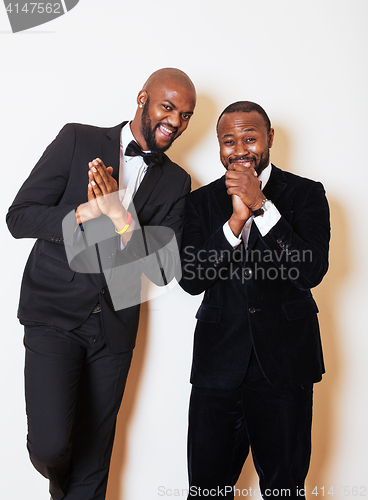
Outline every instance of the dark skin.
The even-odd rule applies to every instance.
[[[193,113],[196,102],[196,96],[194,86],[185,74],[178,70],[167,68],[156,72],[149,78],[137,97],[138,108],[131,124],[131,129],[135,139],[144,152],[149,149],[142,133],[142,110],[149,96],[148,112],[152,127],[155,128],[155,138],[157,146],[163,150],[170,146],[172,142],[184,132]],[[103,214],[107,215],[112,221],[119,232],[127,224],[128,214],[119,200],[117,183],[112,176],[113,167],[106,167],[101,159],[95,158],[89,165],[88,203],[80,204],[76,212],[78,224],[97,217]],[[123,239],[131,237],[127,233],[123,233]],[[134,221],[132,221],[129,230],[134,229]]]
[[[255,111],[250,113],[238,112],[223,115],[218,126],[218,137],[220,148],[220,158],[227,171],[225,175],[226,181],[227,193],[232,196],[233,213],[229,221],[229,225],[234,235],[238,237],[245,223],[255,210],[259,209],[266,198],[261,191],[258,176],[269,163],[269,150],[273,145],[274,129],[268,130],[263,117]]]

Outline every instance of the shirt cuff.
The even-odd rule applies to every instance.
[[[226,222],[223,226],[223,230],[225,237],[229,243],[233,248],[237,247],[241,242],[242,241],[241,238],[237,238],[233,233],[232,230],[231,230],[228,222]]]
[[[257,226],[262,236],[264,236],[274,227],[281,217],[281,215],[276,206],[272,204],[264,213],[263,216],[254,217],[253,221]]]
[[[76,235],[76,242],[79,242],[79,240],[81,236],[83,231],[84,231],[83,225],[82,223],[78,224],[76,221],[76,225],[74,229],[74,235]]]
[[[135,229],[135,225],[132,231],[131,230],[131,235],[128,241],[125,243],[123,239],[122,235],[118,235],[119,237],[119,250],[123,251],[126,248],[132,237]]]

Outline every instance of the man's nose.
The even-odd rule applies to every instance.
[[[174,112],[176,111],[172,112],[168,118],[168,124],[169,122],[171,126],[175,128],[180,128],[182,122],[181,118],[181,114],[178,112]]]
[[[240,142],[236,144],[235,149],[235,154],[238,158],[239,157],[246,155],[248,153],[246,145],[242,142]]]

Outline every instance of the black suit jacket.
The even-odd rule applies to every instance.
[[[121,129],[127,122],[112,128],[101,128],[78,124],[67,124],[46,150],[19,191],[7,215],[7,225],[15,238],[37,238],[24,272],[22,283],[18,316],[23,324],[40,322],[69,330],[76,328],[86,320],[97,301],[101,299],[105,336],[109,347],[117,352],[134,348],[139,316],[139,304],[115,312],[103,273],[77,273],[68,264],[63,239],[62,222],[65,216],[76,209],[78,205],[87,201],[88,162],[99,156],[107,166],[112,166],[114,178],[118,180]],[[134,198],[134,205],[141,225],[166,226],[174,231],[180,244],[184,203],[184,199],[190,190],[190,176],[164,154],[162,164],[149,168]],[[117,235],[109,243],[109,252],[106,258],[118,256]]]
[[[224,177],[191,193],[186,202],[182,256],[183,276],[181,286],[192,295],[205,292],[203,301],[197,313],[191,382],[202,387],[226,389],[236,388],[243,380],[252,347],[266,377],[273,385],[281,387],[309,384],[320,380],[324,369],[317,314],[318,310],[310,290],[321,281],[328,268],[328,252],[330,232],[328,205],[322,184],[283,171],[272,165],[272,173],[263,193],[276,205],[282,217],[264,238],[253,221],[247,252],[242,244],[234,250],[224,236],[222,227],[232,214],[231,197],[227,194]]]

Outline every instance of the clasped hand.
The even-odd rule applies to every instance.
[[[261,204],[264,197],[260,187],[260,183],[256,172],[254,168],[236,164],[231,164],[225,175],[226,179],[225,183],[227,188],[227,193],[230,195],[237,195],[245,205],[252,211],[256,209]]]
[[[80,204],[76,212],[77,222],[80,223],[96,218],[103,214],[109,217],[112,221],[117,229],[120,230],[124,227],[128,218],[128,215],[119,198],[118,187],[116,180],[112,177],[113,167],[106,167],[101,159],[97,158],[89,163],[88,180],[88,203]]]
[[[235,164],[230,164],[225,176],[226,177],[225,184],[227,188],[227,193],[232,196],[233,212],[232,216],[229,222],[230,227],[234,235],[238,237],[244,224],[252,214],[252,211],[261,206],[264,196],[260,188],[260,183],[256,172],[253,167],[233,163]]]
[[[97,215],[97,208],[100,212],[99,215],[104,214],[111,218],[117,217],[124,210],[119,199],[118,192],[118,186],[116,181],[111,175],[113,170],[112,167],[105,167],[103,161],[97,158],[88,164],[90,169],[88,172],[89,181],[88,188],[88,200],[95,209]]]

